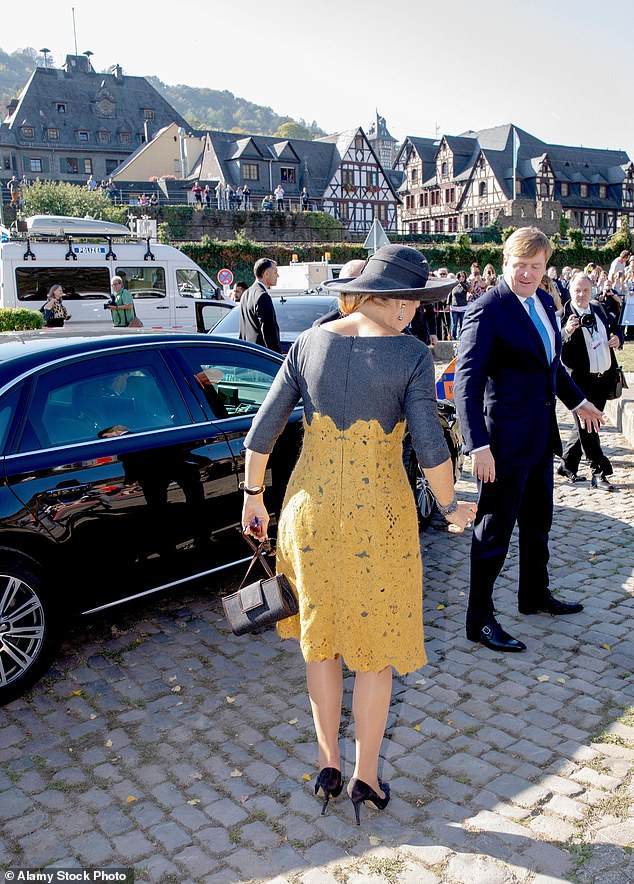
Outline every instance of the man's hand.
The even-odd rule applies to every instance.
[[[612,334],[609,339],[608,342],[609,347],[614,348],[616,348],[620,346],[620,340],[618,336],[614,334]]]
[[[495,462],[492,454],[490,448],[486,448],[472,454],[472,474],[478,479],[485,483],[495,481]]]
[[[565,329],[568,334],[571,335],[580,327],[580,320],[578,316],[573,313],[569,317],[565,325]]]
[[[430,334],[430,346],[435,346],[438,342],[438,336],[434,334]]]
[[[606,420],[602,412],[594,406],[591,402],[588,402],[580,407],[575,412],[578,417],[583,428],[588,432],[594,431],[598,433],[601,425],[605,424]]]

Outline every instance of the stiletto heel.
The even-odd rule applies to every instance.
[[[335,798],[340,795],[343,786],[341,772],[334,768],[328,767],[321,770],[318,776],[315,786],[315,794],[317,795],[320,790],[324,799],[321,814],[324,815],[331,796]]]
[[[356,779],[351,779],[348,785],[347,791],[354,808],[357,825],[360,825],[360,804],[366,803],[378,810],[383,810],[388,805],[390,798],[390,789],[389,784],[379,783],[380,788],[384,793],[385,797],[381,798],[376,791],[363,781]]]

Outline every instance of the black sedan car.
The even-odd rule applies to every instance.
[[[55,331],[0,334],[0,673],[0,705],[21,693],[42,674],[62,623],[72,614],[91,614],[122,602],[206,576],[251,557],[239,533],[242,497],[237,485],[243,476],[244,437],[282,362],[281,356],[244,342],[199,335],[158,334],[146,332],[84,336]],[[296,408],[270,460],[268,504],[276,512],[301,443],[301,409]]]

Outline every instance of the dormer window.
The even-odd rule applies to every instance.
[[[22,130],[22,136],[26,139],[34,139],[34,131],[33,127],[23,126],[21,132]]]
[[[155,116],[155,112],[153,108],[144,108],[143,111],[143,115],[144,119],[148,120],[152,120]]]
[[[414,168],[411,169],[411,182],[412,186],[413,186],[417,185],[418,181],[418,169],[414,167]]]
[[[568,182],[562,182],[561,185],[561,196],[564,197],[568,197],[569,195],[569,186]]]
[[[110,133],[105,130],[101,130],[97,132],[98,141],[101,143],[108,143],[110,140]]]
[[[441,166],[441,175],[445,178],[448,174],[448,162],[444,161]]]
[[[583,199],[584,198],[588,197],[588,184],[581,183],[580,188],[580,195]]]
[[[129,132],[122,132],[119,134],[119,138],[120,142],[125,144],[130,143],[131,137],[131,133]]]
[[[59,141],[59,130],[56,128],[48,128],[47,132],[47,136],[49,141]]]
[[[62,114],[66,114],[67,110],[67,106],[65,102],[57,102],[55,106],[56,108],[57,113]]]
[[[77,134],[79,142],[88,142],[89,140],[89,132],[85,130],[79,130]]]
[[[607,195],[607,187],[604,185],[600,185],[599,188],[599,197],[602,199],[606,199]]]
[[[484,199],[487,195],[487,186],[486,182],[480,182],[479,187],[479,197]]]

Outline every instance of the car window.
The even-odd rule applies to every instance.
[[[176,426],[190,423],[189,415],[173,380],[158,353],[144,351],[90,359],[66,364],[43,373],[37,378],[19,448],[21,452]]]
[[[212,299],[217,297],[217,289],[205,276],[195,269],[180,269],[176,271],[178,292],[182,296],[187,297]]]
[[[18,384],[5,394],[0,401],[0,452],[4,452],[9,432],[15,413],[22,385]]]
[[[206,404],[215,418],[224,418],[247,414],[255,414],[262,403],[281,364],[258,353],[253,353],[221,347],[194,347],[188,348],[179,348],[178,355],[186,365],[185,372],[191,387]]]
[[[201,312],[203,327],[206,332],[211,331],[221,319],[225,317],[227,313],[237,308],[220,301],[213,301],[213,302],[197,305]]]
[[[135,299],[147,299],[166,298],[165,272],[163,267],[151,264],[142,266],[116,266],[116,274],[122,278],[124,285]]]
[[[43,265],[39,266],[23,267],[16,269],[16,286],[19,300],[46,300],[51,285],[61,285],[64,293],[64,300],[96,300],[108,298],[110,294],[110,273],[108,267],[104,265],[97,267],[75,267],[51,268]],[[104,255],[107,248],[103,247]]]

